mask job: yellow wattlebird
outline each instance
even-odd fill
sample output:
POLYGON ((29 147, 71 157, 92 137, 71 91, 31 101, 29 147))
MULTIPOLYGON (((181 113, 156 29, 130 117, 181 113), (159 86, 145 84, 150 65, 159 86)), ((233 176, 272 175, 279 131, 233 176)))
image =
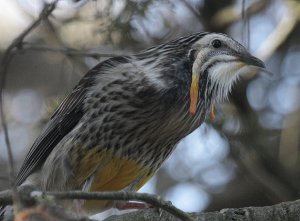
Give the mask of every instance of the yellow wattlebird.
MULTIPOLYGON (((60 105, 54 113, 41 134, 36 140, 27 154, 16 180, 17 185, 29 184, 44 191, 62 191, 75 190, 96 191, 110 191, 125 190, 136 191, 148 181, 172 152, 179 141, 200 126, 207 116, 213 113, 213 104, 222 101, 227 98, 232 86, 240 76, 264 67, 264 63, 255 57, 250 55, 244 47, 234 40, 224 34, 212 33, 197 33, 153 47, 134 55, 114 57, 100 63, 89 71, 60 105)), ((116 205, 110 201, 86 201, 84 207, 90 214, 116 205)))

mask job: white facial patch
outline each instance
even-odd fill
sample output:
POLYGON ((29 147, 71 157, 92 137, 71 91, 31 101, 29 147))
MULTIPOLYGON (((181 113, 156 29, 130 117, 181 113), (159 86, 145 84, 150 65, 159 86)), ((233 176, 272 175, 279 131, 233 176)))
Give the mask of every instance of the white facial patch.
POLYGON ((243 68, 245 64, 241 62, 236 62, 232 61, 234 62, 221 62, 216 64, 212 67, 209 70, 208 76, 211 80, 211 89, 216 85, 217 85, 214 98, 215 96, 217 102, 222 101, 225 99, 227 99, 228 95, 231 90, 233 83, 235 83, 239 77, 241 73, 240 73, 243 68))
POLYGON ((215 33, 211 33, 206 35, 201 38, 195 43, 193 45, 193 49, 197 49, 198 53, 193 65, 193 74, 200 74, 199 80, 201 83, 201 74, 207 72, 209 82, 206 86, 206 96, 208 100, 212 94, 213 99, 218 102, 225 100, 228 96, 233 84, 236 82, 240 75, 253 74, 257 69, 257 67, 252 65, 246 64, 248 62, 241 61, 242 56, 246 57, 250 55, 244 47, 240 44, 226 35, 222 34, 215 33), (221 44, 220 47, 216 47, 212 44, 215 40, 219 40, 221 44))

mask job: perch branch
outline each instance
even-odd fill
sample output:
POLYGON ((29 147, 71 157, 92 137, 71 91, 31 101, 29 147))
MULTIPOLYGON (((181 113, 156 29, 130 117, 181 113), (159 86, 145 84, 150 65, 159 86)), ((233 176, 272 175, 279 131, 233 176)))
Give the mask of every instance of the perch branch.
MULTIPOLYGON (((105 200, 134 200, 146 202, 163 209, 167 211, 160 214, 154 209, 147 209, 116 216, 116 215, 108 217, 105 221, 125 221, 129 220, 148 221, 158 220, 171 221, 177 221, 179 217, 184 220, 227 221, 233 220, 238 221, 266 221, 281 220, 298 221, 300 214, 300 200, 285 202, 270 206, 223 209, 219 211, 203 213, 186 213, 179 210, 179 213, 184 213, 184 216, 176 216, 178 208, 175 208, 175 213, 171 204, 160 199, 154 195, 141 193, 123 192, 89 192, 91 193, 77 191, 69 192, 60 192, 62 193, 52 192, 44 193, 37 191, 33 191, 32 187, 23 186, 19 188, 20 197, 28 204, 35 202, 42 196, 52 196, 58 199, 66 199, 105 200)), ((0 192, 0 204, 3 203, 7 204, 12 202, 12 191, 0 192)), ((46 209, 50 208, 51 211, 55 211, 56 205, 52 206, 42 204, 41 206, 46 209)), ((88 218, 80 218, 79 220, 88 220, 88 218)), ((60 217, 67 217, 69 216, 61 214, 60 217)), ((72 218, 72 213, 68 215, 72 218)), ((63 220, 71 220, 69 219, 60 219, 63 220)), ((56 212, 50 214, 57 214, 56 212)))
MULTIPOLYGON (((285 220, 294 221, 299 221, 300 211, 300 200, 295 200, 297 201, 285 202, 271 206, 259 207, 253 207, 237 208, 223 209, 220 211, 201 213, 188 213, 198 221, 263 221, 285 220)), ((119 216, 111 216, 103 221, 151 221, 157 220, 170 221, 177 221, 175 217, 168 214, 164 212, 161 216, 156 212, 149 210, 144 210, 121 215, 119 216)))
MULTIPOLYGON (((18 189, 21 197, 22 197, 22 201, 26 202, 29 204, 33 204, 35 200, 32 195, 38 196, 52 196, 57 199, 63 200, 68 199, 95 200, 117 200, 128 201, 133 200, 148 203, 158 208, 160 208, 166 211, 180 219, 186 221, 195 221, 188 214, 172 205, 171 203, 163 200, 158 196, 156 195, 144 193, 128 192, 121 191, 113 192, 84 192, 80 191, 60 192, 47 192, 43 193, 38 191, 32 191, 32 188, 28 186, 23 187, 18 189)), ((12 195, 11 191, 4 191, 0 193, 0 204, 12 204, 12 195)))

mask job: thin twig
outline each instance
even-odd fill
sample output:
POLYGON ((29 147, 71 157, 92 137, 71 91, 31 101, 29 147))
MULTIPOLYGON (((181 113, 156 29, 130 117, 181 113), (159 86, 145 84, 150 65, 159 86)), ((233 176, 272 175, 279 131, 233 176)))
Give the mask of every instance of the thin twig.
POLYGON ((18 202, 18 198, 15 185, 14 163, 8 131, 7 124, 4 111, 3 98, 3 91, 5 87, 6 75, 10 62, 14 55, 14 49, 20 48, 25 37, 33 30, 37 27, 44 18, 48 17, 55 8, 57 0, 52 3, 48 5, 46 5, 42 11, 37 19, 26 29, 16 38, 13 41, 8 47, 4 53, 0 66, 0 112, 5 139, 5 143, 7 148, 8 155, 9 173, 9 178, 10 184, 13 190, 13 197, 16 202, 18 202))
POLYGON ((9 165, 8 169, 9 175, 9 180, 12 187, 14 187, 14 166, 12 153, 11 146, 9 138, 8 129, 6 120, 4 112, 3 95, 3 91, 5 84, 6 77, 6 73, 8 68, 8 64, 9 64, 13 56, 12 52, 7 54, 5 54, 2 60, 0 68, 0 112, 2 121, 1 121, 4 133, 5 141, 6 146, 8 154, 8 161, 9 165))
POLYGON ((206 30, 207 30, 207 24, 204 22, 206 21, 201 14, 197 11, 196 12, 195 8, 190 4, 191 3, 185 0, 181 0, 184 5, 193 13, 196 18, 198 18, 199 24, 200 22, 203 26, 203 29, 206 30))
POLYGON ((267 172, 261 163, 255 151, 249 151, 246 146, 240 144, 236 144, 232 143, 233 148, 232 149, 232 155, 238 164, 238 165, 245 173, 247 177, 251 177, 251 181, 254 181, 256 185, 259 185, 260 187, 269 198, 271 200, 275 202, 281 201, 285 201, 293 199, 294 191, 278 179, 273 175, 267 172))
MULTIPOLYGON (((210 23, 219 28, 224 28, 232 24, 232 23, 240 21, 242 15, 236 8, 234 4, 232 4, 220 10, 213 16, 210 23)), ((249 17, 260 12, 266 8, 269 4, 271 0, 266 0, 262 1, 253 1, 253 3, 247 7, 246 11, 245 12, 248 16, 249 17)))
POLYGON ((41 45, 33 45, 28 43, 24 43, 22 49, 26 50, 43 51, 51 52, 56 53, 62 53, 69 56, 79 56, 92 57, 97 59, 103 57, 109 57, 122 56, 122 54, 104 53, 97 52, 93 52, 90 50, 79 50, 71 48, 53 48, 41 45))
MULTIPOLYGON (((57 30, 49 19, 46 19, 45 22, 45 26, 47 33, 49 39, 52 39, 53 43, 59 48, 66 48, 66 47, 63 40, 57 30)), ((65 54, 65 55, 68 61, 69 60, 72 65, 74 71, 75 71, 73 74, 75 73, 78 77, 82 77, 82 73, 85 72, 86 72, 86 66, 82 61, 75 58, 67 54, 65 54), (73 66, 76 66, 75 69, 73 66)))
POLYGON ((241 35, 243 40, 245 44, 247 49, 249 50, 250 48, 250 17, 248 15, 246 8, 246 0, 243 0, 242 3, 242 16, 243 24, 242 33, 241 35))

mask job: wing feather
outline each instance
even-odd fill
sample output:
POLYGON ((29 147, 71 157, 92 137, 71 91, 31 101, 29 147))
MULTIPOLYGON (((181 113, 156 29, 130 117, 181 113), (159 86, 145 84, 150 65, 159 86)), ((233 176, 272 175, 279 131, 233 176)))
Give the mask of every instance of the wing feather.
POLYGON ((54 148, 76 125, 82 117, 84 113, 83 106, 87 91, 90 86, 94 85, 94 75, 99 71, 96 67, 89 72, 85 76, 74 89, 70 95, 66 97, 52 116, 49 121, 46 125, 44 130, 40 136, 36 140, 28 152, 16 178, 16 184, 21 185, 31 173, 38 169, 45 161, 51 152, 54 148))
POLYGON ((16 184, 21 185, 26 179, 26 178, 36 170, 41 167, 51 152, 55 147, 77 124, 80 120, 84 114, 84 102, 87 96, 87 92, 89 91, 89 88, 96 84, 97 81, 95 76, 102 74, 108 69, 112 68, 121 63, 126 63, 129 61, 127 57, 123 57, 114 57, 100 63, 88 72, 81 80, 78 84, 73 90, 71 94, 67 96, 54 113, 46 125, 44 130, 40 136, 36 140, 32 146, 27 154, 19 172, 16 179, 16 184))

